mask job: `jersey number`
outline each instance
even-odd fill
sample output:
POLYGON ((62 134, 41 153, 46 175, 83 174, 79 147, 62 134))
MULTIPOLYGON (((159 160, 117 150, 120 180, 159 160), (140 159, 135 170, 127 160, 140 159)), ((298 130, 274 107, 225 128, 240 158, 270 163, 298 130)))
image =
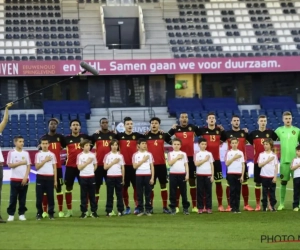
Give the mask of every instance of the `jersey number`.
POLYGON ((56 144, 57 143, 51 143, 52 150, 53 149, 57 149, 56 144))
POLYGON ((127 147, 130 147, 130 142, 131 141, 127 140, 127 147))
POLYGON ((266 139, 261 139, 261 144, 263 145, 265 140, 266 139))
POLYGON ((108 147, 109 145, 108 141, 103 141, 103 147, 108 147))
POLYGON ((80 144, 81 143, 75 143, 74 146, 75 144, 75 148, 76 150, 81 149, 80 144))
POLYGON ((210 140, 211 142, 215 142, 216 140, 216 139, 215 135, 210 135, 210 140))
POLYGON ((183 138, 187 138, 188 137, 187 132, 183 132, 183 138))
POLYGON ((154 145, 157 146, 158 146, 157 140, 155 140, 154 145))

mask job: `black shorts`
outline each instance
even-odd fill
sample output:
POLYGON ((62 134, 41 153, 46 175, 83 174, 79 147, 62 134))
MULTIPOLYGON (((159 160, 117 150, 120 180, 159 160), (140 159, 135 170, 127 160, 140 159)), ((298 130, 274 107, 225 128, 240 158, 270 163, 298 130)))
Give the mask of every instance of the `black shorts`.
POLYGON ((125 172, 124 185, 126 187, 130 187, 130 182, 134 188, 136 185, 136 171, 133 167, 132 165, 124 165, 125 172))
POLYGON ((189 172, 189 178, 194 179, 196 178, 196 167, 194 163, 194 159, 193 156, 188 156, 188 160, 189 172))
POLYGON ((62 187, 64 183, 63 176, 63 172, 62 168, 57 168, 57 186, 56 190, 59 192, 61 192, 62 187))
POLYGON ((103 177, 105 180, 106 183, 107 175, 107 170, 105 170, 103 166, 98 166, 95 172, 95 174, 96 188, 97 186, 100 187, 103 183, 103 177))
POLYGON ((213 164, 214 168, 214 179, 215 181, 222 180, 223 178, 222 169, 222 165, 220 160, 215 160, 213 164))
POLYGON ((160 164, 162 165, 154 165, 154 185, 156 184, 156 180, 158 179, 160 184, 166 184, 168 183, 168 179, 167 168, 165 164, 160 164))
POLYGON ((261 183, 261 176, 260 178, 261 169, 258 165, 258 163, 254 164, 254 182, 257 183, 261 183))
POLYGON ((77 167, 70 167, 66 166, 65 176, 64 181, 66 186, 70 186, 73 187, 75 179, 76 177, 77 179, 79 184, 80 180, 79 175, 80 172, 77 167))

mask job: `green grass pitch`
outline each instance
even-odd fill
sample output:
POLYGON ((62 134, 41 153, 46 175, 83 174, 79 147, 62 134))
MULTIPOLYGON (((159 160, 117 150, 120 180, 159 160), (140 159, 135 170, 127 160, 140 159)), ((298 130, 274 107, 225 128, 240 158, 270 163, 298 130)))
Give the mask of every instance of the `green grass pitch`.
MULTIPOLYGON (((105 217, 105 186, 102 186, 98 212, 101 218, 96 218, 79 219, 80 214, 79 205, 79 187, 76 183, 73 194, 73 208, 74 218, 57 218, 53 221, 46 219, 35 221, 35 184, 30 184, 27 201, 28 212, 26 213, 27 221, 23 222, 17 220, 6 224, 0 224, 0 249, 300 249, 300 242, 274 243, 261 242, 261 235, 293 235, 297 241, 300 234, 300 212, 292 212, 292 182, 290 182, 287 191, 286 210, 274 213, 268 212, 244 212, 240 214, 222 213, 216 211, 217 207, 215 192, 213 190, 213 215, 204 214, 200 215, 194 213, 185 217, 181 212, 174 216, 162 214, 161 201, 159 185, 155 187, 154 212, 152 217, 143 216, 139 217, 132 215, 120 217, 115 216, 110 218, 105 217)), ((9 196, 9 185, 4 185, 2 193, 2 217, 7 218, 6 210, 9 196)), ((253 179, 249 179, 250 191, 250 205, 255 206, 254 189, 253 179)), ((227 203, 224 191, 223 205, 227 203)), ((277 200, 279 200, 279 189, 277 189, 277 200)))

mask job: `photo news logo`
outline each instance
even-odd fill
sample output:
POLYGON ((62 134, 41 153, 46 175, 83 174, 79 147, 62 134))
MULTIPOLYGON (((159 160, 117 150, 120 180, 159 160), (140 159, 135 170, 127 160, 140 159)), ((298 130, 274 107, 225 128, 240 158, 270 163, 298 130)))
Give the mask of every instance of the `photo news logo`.
POLYGON ((260 239, 261 243, 286 243, 293 242, 300 243, 300 235, 261 235, 260 239))

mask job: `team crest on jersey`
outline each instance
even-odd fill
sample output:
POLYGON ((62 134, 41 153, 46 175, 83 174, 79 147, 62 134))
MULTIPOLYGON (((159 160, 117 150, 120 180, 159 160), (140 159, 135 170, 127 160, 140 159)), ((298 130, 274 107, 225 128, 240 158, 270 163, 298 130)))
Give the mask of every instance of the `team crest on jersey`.
POLYGON ((269 136, 269 134, 266 134, 267 139, 269 136))
POLYGON ((216 131, 216 134, 219 134, 219 131, 216 131))
POLYGON ((112 140, 112 136, 109 136, 109 139, 112 140))
POLYGON ((22 160, 25 160, 25 157, 22 157, 22 160))
POLYGON ((244 137, 244 135, 245 134, 241 133, 241 137, 244 137))
POLYGON ((162 135, 159 135, 159 138, 162 139, 162 135))
POLYGON ((151 136, 148 138, 151 139, 151 136))
POLYGON ((187 129, 190 131, 193 129, 190 127, 187 129))
POLYGON ((101 139, 101 137, 98 137, 98 139, 101 139))
POLYGON ((58 136, 57 141, 60 141, 60 138, 58 136))
POLYGON ((293 130, 292 133, 294 135, 297 133, 293 130))
POLYGON ((137 138, 133 135, 132 138, 133 139, 137 138))
POLYGON ((230 135, 230 137, 233 137, 233 135, 230 135))
POLYGON ((74 141, 70 140, 70 144, 71 143, 74 141))

